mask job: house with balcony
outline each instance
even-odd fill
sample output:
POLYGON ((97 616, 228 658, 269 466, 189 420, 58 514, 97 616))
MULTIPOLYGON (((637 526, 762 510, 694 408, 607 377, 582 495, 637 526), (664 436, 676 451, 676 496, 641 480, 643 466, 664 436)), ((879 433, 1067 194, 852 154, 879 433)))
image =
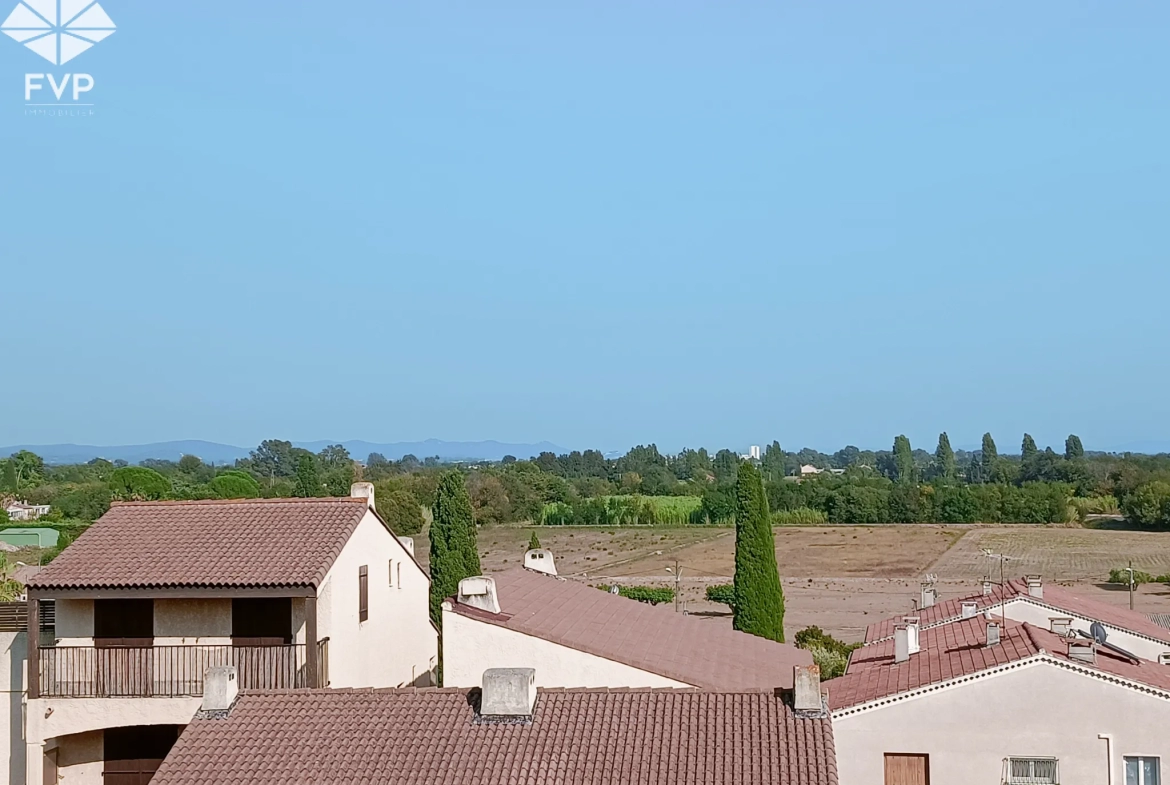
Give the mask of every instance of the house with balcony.
POLYGON ((413 543, 395 536, 375 512, 372 485, 358 482, 347 498, 137 502, 117 504, 28 584, 28 619, 41 618, 41 605, 53 602, 56 620, 51 632, 29 624, 24 750, 26 783, 141 785, 148 781, 178 736, 199 709, 209 669, 234 666, 239 689, 293 691, 335 687, 394 687, 430 685, 437 655, 437 633, 428 617, 429 578, 413 557, 413 543))

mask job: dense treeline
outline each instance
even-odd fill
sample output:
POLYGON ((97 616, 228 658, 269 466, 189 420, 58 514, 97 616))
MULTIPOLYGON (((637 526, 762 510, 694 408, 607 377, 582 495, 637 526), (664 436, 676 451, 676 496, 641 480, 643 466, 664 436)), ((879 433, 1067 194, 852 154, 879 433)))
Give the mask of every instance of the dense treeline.
MULTIPOLYGON (((989 433, 978 451, 953 450, 945 432, 933 452, 913 448, 904 435, 896 438, 890 450, 868 451, 849 446, 830 454, 808 449, 788 453, 773 441, 756 461, 775 522, 1059 522, 1083 514, 1121 512, 1136 524, 1153 527, 1170 526, 1170 455, 1086 453, 1076 435, 1068 437, 1061 452, 1039 446, 1025 433, 1018 454, 1001 454, 989 433)), ((210 466, 191 454, 177 461, 149 460, 135 467, 98 459, 85 464, 52 466, 25 450, 0 462, 0 495, 53 506, 49 521, 93 521, 116 499, 194 499, 346 495, 355 479, 374 482, 379 511, 400 534, 416 533, 423 527, 423 510, 433 507, 443 465, 437 458, 389 460, 375 452, 359 462, 338 444, 315 454, 279 440, 267 440, 233 466, 210 466)), ((686 449, 670 456, 647 444, 612 459, 595 450, 460 465, 478 524, 526 521, 560 524, 643 524, 722 523, 734 520, 734 485, 742 457, 729 450, 686 449)))

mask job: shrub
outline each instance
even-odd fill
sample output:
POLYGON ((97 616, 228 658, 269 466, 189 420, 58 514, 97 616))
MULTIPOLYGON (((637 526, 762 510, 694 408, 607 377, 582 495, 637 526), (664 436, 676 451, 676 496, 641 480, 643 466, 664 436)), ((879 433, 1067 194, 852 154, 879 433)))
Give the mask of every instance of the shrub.
POLYGON ((735 593, 733 584, 719 584, 706 587, 706 599, 709 601, 727 605, 734 610, 734 601, 735 593))
POLYGON ((1139 486, 1132 492, 1126 495, 1121 505, 1121 509, 1128 520, 1135 524, 1145 527, 1161 527, 1170 525, 1170 483, 1162 481, 1152 481, 1139 486))
POLYGON ((830 679, 844 674, 850 653, 862 644, 847 644, 832 637, 815 625, 795 633, 794 642, 797 647, 808 650, 821 670, 822 679, 830 679))
POLYGON ((792 510, 778 510, 771 513, 771 524, 776 525, 816 525, 828 523, 828 517, 825 512, 807 507, 800 507, 792 510))
POLYGON ((815 645, 808 649, 813 658, 815 663, 820 669, 821 678, 826 680, 844 675, 848 662, 848 654, 836 649, 815 645))
MULTIPOLYGON (((1163 574, 1156 577, 1144 571, 1134 570, 1133 577, 1134 586, 1150 583, 1170 583, 1170 574, 1163 574)), ((1107 583, 1129 585, 1129 572, 1124 568, 1119 569, 1111 569, 1107 583)))
POLYGON ((1118 500, 1112 495, 1085 498, 1079 497, 1071 498, 1070 503, 1074 509, 1079 520, 1084 521, 1089 515, 1114 515, 1120 512, 1118 500))
MULTIPOLYGON (((654 605, 673 602, 674 598, 674 590, 669 588, 641 586, 618 586, 618 594, 629 599, 654 605)), ((609 592, 613 588, 609 585, 599 585, 599 589, 609 592)))

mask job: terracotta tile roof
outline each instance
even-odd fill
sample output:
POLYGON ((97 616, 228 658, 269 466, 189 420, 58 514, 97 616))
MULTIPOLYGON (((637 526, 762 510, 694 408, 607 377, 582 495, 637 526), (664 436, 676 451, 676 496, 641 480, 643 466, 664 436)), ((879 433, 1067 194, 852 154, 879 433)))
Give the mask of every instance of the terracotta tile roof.
POLYGON ((1170 692, 1170 667, 1143 660, 1135 661, 1104 648, 1098 648, 1096 664, 1074 663, 1067 656, 1068 644, 1064 638, 1031 624, 1008 621, 998 646, 985 646, 987 620, 980 616, 920 631, 920 650, 903 663, 894 663, 894 640, 881 641, 853 651, 846 675, 826 682, 831 710, 839 710, 961 677, 1042 654, 1054 660, 1116 676, 1170 692))
MULTIPOLYGON (((1062 612, 1101 622, 1108 626, 1126 630, 1170 644, 1170 629, 1162 627, 1145 615, 1111 604, 1082 597, 1061 586, 1048 583, 1043 584, 1043 598, 1034 598, 1029 595, 1026 582, 1023 578, 1007 581, 1002 590, 998 584, 993 585, 991 595, 986 596, 980 593, 941 602, 929 608, 904 614, 918 616, 923 627, 960 619, 963 601, 975 601, 980 612, 1005 600, 1020 599, 1050 608, 1056 614, 1062 612)), ((903 618, 899 616, 874 623, 867 628, 866 644, 892 637, 895 626, 903 618)))
POLYGON ((725 623, 683 615, 665 607, 656 607, 604 592, 593 587, 517 567, 494 575, 501 613, 493 614, 450 601, 457 613, 648 671, 703 689, 722 690, 792 688, 794 665, 810 665, 814 662, 807 651, 733 630, 725 623))
POLYGON ((27 584, 34 589, 202 587, 317 586, 368 509, 366 498, 330 498, 171 502, 140 502, 116 504, 27 584))
POLYGON ((478 690, 431 689, 371 691, 324 690, 244 695, 224 718, 196 718, 184 732, 152 780, 152 785, 310 785, 409 783, 413 785, 520 785, 528 783, 654 785, 717 785, 837 785, 837 775, 831 720, 800 718, 773 693, 710 693, 686 690, 539 690, 532 721, 513 724, 477 723, 478 690))

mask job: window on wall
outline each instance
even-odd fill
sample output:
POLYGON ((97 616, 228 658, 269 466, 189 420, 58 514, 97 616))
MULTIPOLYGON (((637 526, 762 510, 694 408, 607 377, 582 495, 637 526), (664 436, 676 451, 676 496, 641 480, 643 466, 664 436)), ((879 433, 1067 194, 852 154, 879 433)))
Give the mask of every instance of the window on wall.
POLYGON ((1009 785, 1059 785, 1058 761, 1056 758, 1028 757, 1012 757, 1005 760, 1005 774, 1004 781, 1009 785))
POLYGON ((1124 760, 1125 768, 1125 785, 1160 785, 1160 758, 1151 756, 1126 756, 1124 760))
POLYGON ((359 621, 364 623, 368 618, 368 566, 363 565, 359 567, 359 621))
POLYGON ((392 587, 394 586, 394 565, 393 560, 389 560, 388 565, 389 576, 388 585, 392 587))

